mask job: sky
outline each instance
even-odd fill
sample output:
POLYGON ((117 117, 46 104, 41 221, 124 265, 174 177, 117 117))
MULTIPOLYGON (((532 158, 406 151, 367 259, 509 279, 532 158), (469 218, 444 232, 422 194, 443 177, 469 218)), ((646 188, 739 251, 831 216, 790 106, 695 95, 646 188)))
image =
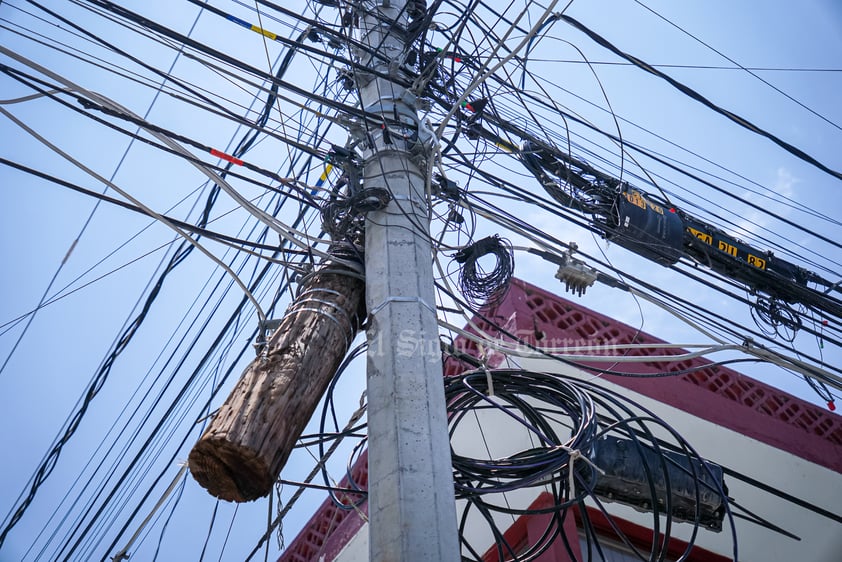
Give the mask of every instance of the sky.
MULTIPOLYGON (((0 290, 0 406, 5 428, 0 434, 0 451, 6 452, 0 498, 4 526, 31 484, 31 477, 62 434, 127 323, 134 319, 176 246, 174 233, 161 223, 0 164, 0 290)), ((114 364, 29 507, 0 550, 0 560, 52 560, 65 542, 80 535, 73 530, 99 489, 107 494, 124 471, 129 477, 72 556, 80 561, 111 556, 123 546, 176 476, 204 422, 202 408, 226 370, 232 371, 211 409, 216 408, 253 354, 248 341, 258 319, 249 305, 204 363, 202 357, 243 296, 214 262, 196 250, 168 275, 143 323, 114 364), (195 371, 195 380, 168 418, 163 413, 195 371), (117 532, 137 505, 140 513, 117 540, 117 532), (151 446, 127 469, 147 438, 151 446)), ((842 112, 837 101, 842 87, 842 9, 833 1, 780 2, 615 0, 604 2, 575 1, 565 11, 622 49, 651 64, 719 105, 781 138, 833 169, 841 170, 842 112)), ((555 22, 531 51, 526 90, 550 92, 556 102, 602 129, 710 175, 728 191, 833 240, 840 240, 838 180, 685 96, 660 79, 627 64, 564 22, 555 22), (832 221, 784 204, 783 197, 832 221)), ((44 1, 45 6, 137 59, 133 61, 100 45, 25 0, 0 2, 0 45, 81 87, 104 95, 158 126, 227 153, 245 133, 232 122, 155 91, 161 80, 136 60, 173 74, 226 109, 254 120, 265 98, 257 78, 242 83, 174 48, 160 44, 86 9, 88 2, 44 1), (65 54, 68 48, 92 54, 101 68, 65 54), (116 64, 124 75, 108 72, 116 64)), ((187 161, 113 130, 45 96, 17 102, 35 91, 4 73, 0 75, 0 107, 48 141, 156 212, 195 222, 208 194, 207 178, 187 161)), ((141 559, 197 559, 241 560, 254 548, 278 502, 219 503, 187 476, 130 550, 141 559)), ((635 163, 606 138, 570 124, 573 141, 624 173, 633 185, 643 169, 702 218, 729 217, 744 240, 769 240, 792 250, 785 259, 825 267, 824 276, 838 280, 841 250, 758 210, 691 181, 642 156, 635 163)), ((748 307, 637 256, 543 210, 498 199, 521 218, 563 241, 574 241, 588 254, 752 328, 748 307)), ((124 3, 127 7, 259 69, 276 68, 284 46, 180 0, 124 3)), ((673 343, 701 343, 705 338, 661 309, 610 288, 595 286, 579 302, 673 343)), ((0 115, 0 156, 99 193, 106 186, 31 135, 4 113, 0 115)), ((275 138, 262 136, 244 160, 314 186, 325 167, 275 138)), ((211 230, 256 241, 261 226, 232 199, 223 193, 213 208, 211 230)), ((270 126, 277 134, 307 142, 316 118, 293 105, 300 97, 287 92, 271 111, 270 126)), ((335 73, 298 56, 285 79, 307 90, 342 95, 335 73)), ((339 381, 335 404, 340 426, 357 407, 365 383, 364 361, 357 361, 339 381)), ((800 378, 762 363, 738 369, 823 406, 824 402, 800 378)), ((519 251, 515 256, 515 276, 562 294, 552 265, 519 251)), ((497 89, 501 106, 520 108, 513 121, 533 130, 562 134, 564 124, 533 107, 540 119, 531 123, 521 101, 497 89)), ((201 240, 214 256, 232 264, 246 283, 255 277, 266 261, 201 240)), ((481 164, 533 191, 540 187, 510 156, 498 151, 481 164)), ((283 535, 290 542, 325 494, 308 490, 284 520, 283 535)), ((802 332, 794 342, 800 351, 840 366, 840 349, 802 332)), ((301 481, 312 468, 317 449, 297 449, 281 476, 288 481, 301 481)), ((286 278, 286 269, 276 264, 254 293, 266 309, 286 278)), ((298 35, 291 18, 261 7, 261 26, 285 37, 298 35)), ((239 178, 230 182, 245 197, 270 208, 280 200, 273 193, 239 178)), ((535 25, 544 7, 520 0, 513 3, 489 2, 514 18, 528 3, 528 26, 535 25)), ((479 217, 474 238, 497 233, 521 247, 529 241, 479 217)), ((248 22, 259 22, 251 4, 216 0, 210 3, 248 22)), ((334 21, 336 12, 312 2, 286 2, 293 11, 334 21)), ((347 444, 328 465, 331 478, 341 480, 353 444, 347 444)), ((23 61, 0 52, 0 65, 43 77, 23 61)), ((333 125, 318 149, 345 143, 345 131, 333 125)), ((479 180, 453 171, 462 188, 493 191, 479 180)), ((299 213, 297 203, 286 202, 278 217, 290 225, 299 213)), ((301 229, 316 237, 320 227, 311 212, 301 229)), ((186 148, 203 162, 218 163, 208 152, 191 145, 186 148)), ((483 53, 492 47, 482 36, 471 36, 483 53)), ((285 484, 280 499, 287 502, 296 488, 285 484)), ((273 538, 268 556, 276 559, 280 548, 273 538)), ((289 298, 285 294, 274 312, 281 314, 289 298)), ((503 34, 505 23, 485 21, 503 34)), ((521 38, 515 33, 506 45, 513 48, 521 38)))

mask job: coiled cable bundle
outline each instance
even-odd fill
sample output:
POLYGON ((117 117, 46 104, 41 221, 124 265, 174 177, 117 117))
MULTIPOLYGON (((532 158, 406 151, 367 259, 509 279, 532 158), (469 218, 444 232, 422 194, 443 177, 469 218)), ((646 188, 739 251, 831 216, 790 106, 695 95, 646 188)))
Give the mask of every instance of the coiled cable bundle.
POLYGON ((508 417, 507 422, 524 428, 534 446, 530 449, 488 460, 471 458, 454 452, 453 457, 455 484, 458 497, 471 497, 491 492, 504 492, 545 483, 561 475, 569 465, 571 455, 575 450, 586 456, 598 430, 595 408, 589 396, 568 382, 547 377, 536 377, 525 371, 496 371, 476 370, 448 380, 446 386, 446 395, 452 431, 456 429, 464 417, 477 411, 492 409, 508 417), (566 417, 570 435, 562 435, 559 429, 567 429, 553 422, 559 417, 566 417), (546 415, 550 411, 555 412, 552 418, 546 415))
MULTIPOLYGON (((582 551, 585 560, 605 559, 599 535, 591 526, 590 517, 595 514, 614 521, 604 504, 615 501, 652 513, 652 528, 668 539, 675 522, 685 521, 695 526, 688 550, 700 525, 718 532, 725 514, 730 514, 721 468, 702 459, 674 429, 646 408, 614 392, 576 377, 517 369, 489 369, 484 367, 445 379, 455 489, 460 514, 463 560, 483 560, 489 545, 497 550, 497 561, 532 561, 557 540, 575 561, 576 557, 564 529, 565 519, 575 517, 588 538, 588 554, 582 551), (503 532, 521 516, 543 516, 543 534, 524 550, 503 532)), ((642 560, 663 559, 669 540, 652 542, 650 551, 625 536, 617 525, 615 537, 642 560)))
POLYGON ((477 241, 459 250, 454 256, 455 261, 462 265, 459 278, 459 283, 462 294, 472 307, 493 306, 499 303, 505 296, 514 271, 513 250, 508 240, 493 235, 477 241), (488 255, 493 255, 496 260, 493 269, 487 273, 478 262, 481 258, 488 255))
POLYGON ((364 226, 365 214, 371 211, 382 209, 387 205, 391 198, 389 192, 382 188, 368 188, 360 190, 345 198, 330 200, 321 209, 323 228, 334 240, 350 240, 361 243, 364 226))

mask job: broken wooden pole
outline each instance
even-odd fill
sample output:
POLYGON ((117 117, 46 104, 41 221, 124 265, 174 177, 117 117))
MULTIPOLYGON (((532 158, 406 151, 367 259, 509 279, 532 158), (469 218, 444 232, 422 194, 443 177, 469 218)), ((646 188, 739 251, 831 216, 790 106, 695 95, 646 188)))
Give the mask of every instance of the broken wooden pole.
POLYGON ((248 366, 229 396, 189 454, 189 469, 195 480, 214 496, 228 501, 245 502, 269 494, 293 448, 346 354, 365 316, 365 283, 360 274, 346 267, 329 261, 302 283, 300 290, 261 354, 248 366))

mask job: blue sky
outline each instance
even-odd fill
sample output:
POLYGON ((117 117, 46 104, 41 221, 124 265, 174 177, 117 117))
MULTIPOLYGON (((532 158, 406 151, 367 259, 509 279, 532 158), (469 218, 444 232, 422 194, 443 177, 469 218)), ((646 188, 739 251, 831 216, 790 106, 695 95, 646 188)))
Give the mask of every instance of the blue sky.
MULTIPOLYGON (((0 361, 10 360, 0 375, 0 407, 6 428, 0 435, 0 449, 7 454, 0 506, 5 517, 68 419, 127 319, 133 317, 161 263, 172 255, 174 233, 149 219, 102 203, 47 294, 62 297, 39 311, 11 356, 26 323, 14 321, 34 309, 94 206, 93 199, 0 165, 0 243, 4 265, 0 279, 0 361)), ((632 0, 597 3, 579 0, 566 11, 624 50, 652 64, 695 66, 661 68, 721 106, 779 136, 834 169, 841 169, 842 114, 838 102, 842 84, 842 9, 832 0, 763 3, 646 1, 646 5, 743 66, 768 69, 753 72, 819 115, 812 113, 743 70, 699 67, 734 67, 732 63, 632 0)), ((839 181, 684 96, 659 79, 631 66, 600 64, 619 60, 565 23, 557 22, 535 48, 528 69, 543 77, 559 104, 617 135, 606 99, 617 116, 622 137, 734 182, 728 189, 835 240, 840 239, 840 227, 745 191, 751 181, 838 220, 840 208, 839 181), (741 175, 714 168, 710 161, 741 175)), ((231 282, 210 260, 195 251, 168 279, 145 322, 122 355, 24 517, 10 533, 0 560, 35 559, 46 543, 43 559, 49 559, 80 513, 70 503, 114 484, 104 479, 122 472, 140 443, 129 440, 135 429, 152 402, 139 398, 144 392, 163 393, 161 404, 170 402, 241 297, 236 286, 226 293, 213 287, 231 282), (211 327, 199 336, 194 324, 206 321, 211 327), (174 383, 164 391, 163 380, 172 375, 174 383), (67 521, 48 520, 54 512, 67 521)), ((0 106, 67 152, 158 212, 194 220, 206 194, 205 177, 182 159, 135 142, 117 168, 130 140, 45 98, 0 106)), ((156 92, 34 42, 66 43, 159 81, 134 63, 71 34, 24 0, 0 3, 0 44, 76 83, 107 96, 143 116, 156 92)), ((144 516, 179 469, 168 458, 184 460, 197 433, 178 448, 220 374, 247 340, 257 321, 251 308, 199 376, 200 381, 155 442, 156 454, 147 454, 105 519, 117 524, 102 530, 103 542, 83 544, 75 555, 80 559, 106 556, 105 548, 159 471, 165 474, 140 512, 144 516)), ((536 209, 522 206, 515 212, 562 240, 574 240, 590 254, 607 256, 615 265, 752 327, 747 308, 536 209)), ((761 234, 785 245, 800 243, 790 260, 806 258, 831 268, 842 258, 840 251, 761 213, 695 185, 642 157, 638 163, 653 173, 668 190, 745 225, 744 239, 761 234)), ((189 477, 161 544, 160 559, 198 559, 216 502, 189 477)), ((265 500, 238 507, 220 503, 207 554, 208 559, 241 560, 252 548, 265 527, 268 506, 265 500)), ((703 338, 662 311, 607 288, 595 287, 580 302, 669 341, 695 343, 703 338)), ((99 192, 104 187, 0 114, 0 156, 99 192)), ((234 124, 162 95, 151 109, 147 120, 224 151, 243 134, 234 124)), ((283 54, 281 46, 207 12, 200 17, 191 36, 262 69, 283 54)), ((51 8, 162 70, 170 68, 176 53, 68 2, 50 2, 51 8)), ((174 74, 217 95, 236 113, 254 102, 256 88, 242 87, 182 55, 174 74)), ((199 11, 187 2, 131 2, 128 7, 187 34, 199 11)), ((255 222, 226 195, 216 205, 212 230, 254 239, 255 222)), ((261 140, 245 159, 283 175, 297 155, 273 138, 261 140)), ((337 407, 340 421, 356 408, 364 382, 364 367, 358 362, 340 382, 337 407)), ((516 275, 559 293, 553 267, 528 255, 516 255, 516 275)), ((821 404, 804 382, 780 370, 760 364, 744 371, 821 404)), ((309 491, 284 522, 284 535, 290 541, 324 493, 309 491)), ((840 350, 802 334, 795 342, 800 350, 840 366, 840 350)), ((313 91, 319 89, 321 69, 300 59, 287 79, 313 91)), ((259 264, 207 240, 213 255, 234 261, 247 281, 259 264)), ((296 107, 282 100, 283 125, 274 107, 272 126, 292 137, 299 118, 296 107)), ((307 451, 298 450, 282 477, 301 480, 315 462, 307 451)), ((265 307, 283 281, 282 269, 276 266, 255 295, 265 307)), ((164 523, 157 518, 137 550, 139 559, 151 559, 164 523)), ((619 163, 619 149, 592 133, 581 140, 611 162, 619 163)), ((33 91, 2 74, 0 99, 7 100, 29 95, 33 91)), ((254 23, 258 17, 247 6, 215 0, 213 4, 254 23)), ((293 166, 301 180, 314 185, 324 166, 316 160, 307 167, 293 166)), ((247 197, 269 204, 267 192, 241 181, 231 182, 247 197)), ((263 14, 263 26, 285 36, 294 35, 288 26, 263 14)), ((346 446, 331 465, 331 476, 339 481, 349 450, 346 446)), ((494 224, 479 220, 477 234, 504 233, 494 224)), ((33 74, 37 72, 2 54, 0 63, 33 74)), ((291 203, 280 213, 284 221, 293 221, 298 210, 291 203)), ((335 127, 329 134, 333 142, 344 143, 344 133, 335 127)), ((229 386, 250 357, 250 350, 235 368, 229 386)), ((499 166, 516 167, 505 154, 497 154, 499 166)), ((557 132, 562 124, 548 120, 539 124, 557 132)), ((120 548, 137 526, 139 517, 119 541, 120 548)), ((624 159, 624 168, 639 174, 638 166, 624 159)), ((543 9, 530 6, 531 24, 543 9)), ((164 413, 160 405, 149 416, 154 421, 164 413)), ((310 234, 318 234, 318 224, 307 224, 310 234)), ((139 429, 141 442, 149 434, 146 426, 139 429)), ((213 158, 191 148, 205 162, 213 158)), ((270 559, 279 552, 273 540, 270 559)), ((468 188, 483 189, 474 179, 468 188)))

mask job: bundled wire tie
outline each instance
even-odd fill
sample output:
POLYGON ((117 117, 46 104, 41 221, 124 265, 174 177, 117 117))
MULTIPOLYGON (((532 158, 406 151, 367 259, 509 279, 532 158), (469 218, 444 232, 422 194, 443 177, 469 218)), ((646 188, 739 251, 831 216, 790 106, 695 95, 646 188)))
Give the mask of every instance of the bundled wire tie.
POLYGON ((298 307, 289 312, 289 316, 306 311, 326 317, 336 324, 345 336, 346 344, 350 347, 351 341, 347 332, 343 327, 340 321, 334 316, 321 309, 308 307, 298 307))
POLYGON ((580 459, 583 460, 595 470, 602 475, 605 475, 605 471, 599 467, 587 456, 582 454, 579 449, 574 449, 564 445, 559 445, 558 448, 567 452, 569 456, 568 471, 568 480, 571 497, 575 494, 574 489, 575 491, 574 467, 575 461, 580 459))
POLYGON ((486 360, 486 348, 482 343, 478 344, 479 352, 479 356, 481 363, 480 367, 484 372, 486 376, 487 386, 487 396, 492 397, 495 395, 494 390, 493 376, 490 370, 487 365, 486 360))
MULTIPOLYGON (((347 320, 348 326, 350 332, 355 332, 354 328, 353 321, 345 310, 337 304, 337 303, 321 299, 315 298, 308 298, 303 300, 299 302, 306 303, 316 303, 322 305, 328 306, 340 312, 342 316, 347 320)), ((333 319, 333 315, 328 315, 331 316, 333 319)))
POLYGON ((491 372, 483 362, 482 368, 486 375, 488 390, 487 394, 490 398, 494 396, 494 390, 493 377, 491 372))
POLYGON ((342 296, 337 292, 329 289, 319 288, 313 288, 297 296, 295 302, 284 317, 292 316, 304 311, 312 312, 323 316, 334 322, 343 334, 349 347, 356 329, 354 322, 345 310, 336 302, 307 296, 316 293, 326 293, 338 296, 342 296), (321 308, 316 308, 302 305, 309 303, 316 303, 316 305, 323 305, 341 313, 344 320, 344 326, 342 321, 333 314, 321 308))

